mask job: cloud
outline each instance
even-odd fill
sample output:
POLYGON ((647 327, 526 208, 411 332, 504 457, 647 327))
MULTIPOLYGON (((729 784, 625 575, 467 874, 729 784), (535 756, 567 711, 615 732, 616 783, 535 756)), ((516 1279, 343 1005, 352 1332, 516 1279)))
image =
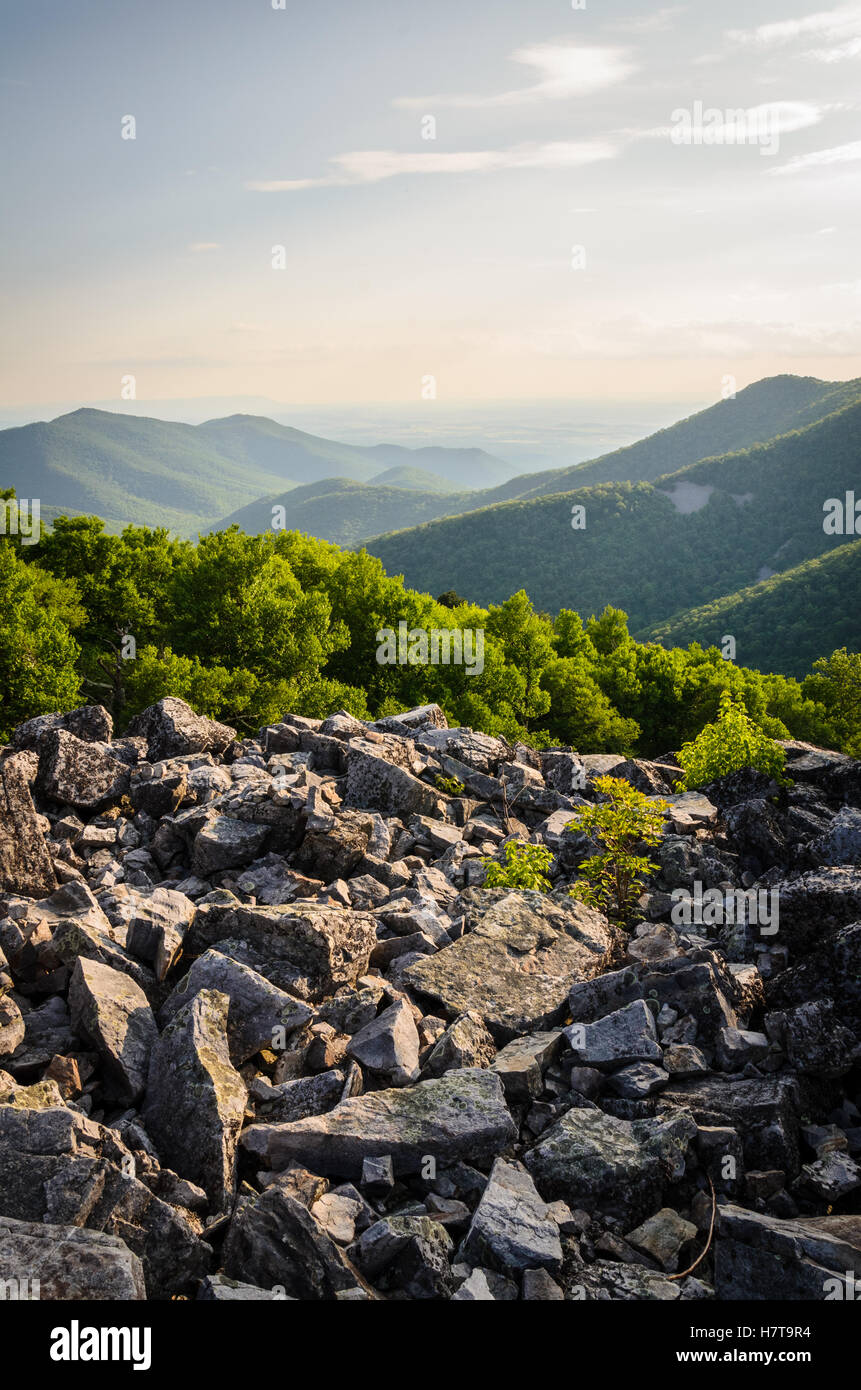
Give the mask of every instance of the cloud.
POLYGON ((515 169, 556 169, 576 167, 615 157, 619 149, 608 141, 593 140, 578 142, 526 143, 499 150, 439 152, 356 151, 337 156, 329 162, 336 166, 332 173, 318 178, 291 180, 258 180, 246 182, 246 188, 259 192, 286 192, 318 187, 376 183, 396 176, 410 174, 449 174, 491 172, 515 169))
POLYGON ((399 107, 429 109, 445 107, 474 108, 502 107, 546 100, 556 100, 587 95, 620 82, 638 70, 630 60, 627 50, 616 47, 592 47, 576 44, 543 43, 516 50, 510 58, 536 70, 539 79, 531 85, 494 94, 440 94, 429 96, 396 98, 394 104, 399 107))
POLYGON ((195 253, 205 253, 219 248, 221 244, 213 242, 195 242, 188 245, 188 251, 195 253))
POLYGON ((750 30, 730 30, 726 36, 734 43, 749 44, 761 47, 773 47, 804 40, 824 40, 825 47, 805 49, 806 55, 825 62, 833 62, 856 56, 861 52, 861 4, 853 3, 827 11, 822 11, 798 18, 764 24, 750 30))
POLYGON ((799 173, 809 169, 834 166, 861 160, 861 140, 809 153, 797 157, 785 164, 769 170, 770 175, 787 175, 799 173))

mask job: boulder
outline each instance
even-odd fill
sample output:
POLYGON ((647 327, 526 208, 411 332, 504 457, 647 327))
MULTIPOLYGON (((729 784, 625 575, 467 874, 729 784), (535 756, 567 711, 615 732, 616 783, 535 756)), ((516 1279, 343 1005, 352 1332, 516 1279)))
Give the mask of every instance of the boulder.
POLYGON ((232 1062, 237 1067, 265 1047, 274 1050, 283 1048, 286 1038, 311 1020, 312 1012, 308 1005, 280 990, 258 972, 215 949, 210 949, 194 961, 187 975, 182 979, 162 1006, 160 1017, 163 1023, 169 1023, 179 1011, 203 990, 215 990, 229 999, 227 1023, 228 1044, 232 1062))
POLYGON ((471 930, 452 945, 407 967, 403 976, 409 987, 439 1007, 449 1019, 468 1011, 479 1014, 496 1041, 502 1045, 518 1035, 550 1029, 564 1017, 571 981, 596 976, 608 962, 614 938, 605 917, 575 900, 532 892, 512 892, 505 890, 472 890, 463 897, 469 900, 471 930))
POLYGON ((265 1159, 276 1171, 296 1160, 321 1173, 359 1179, 365 1158, 390 1156, 396 1174, 420 1173, 425 1156, 432 1155, 440 1165, 463 1159, 476 1166, 488 1165, 517 1136, 498 1077, 483 1069, 464 1069, 407 1088, 379 1091, 344 1101, 331 1113, 283 1125, 253 1125, 242 1134, 243 1147, 265 1159))
POLYGON ((167 758, 200 753, 224 754, 237 737, 235 730, 227 726, 197 715, 185 701, 175 697, 166 697, 143 711, 131 720, 126 734, 147 739, 149 762, 158 762, 167 758))
POLYGON ((573 1206, 600 1212, 629 1222, 640 1220, 659 1206, 665 1183, 684 1174, 686 1150, 697 1129, 691 1116, 683 1111, 669 1118, 626 1121, 596 1110, 573 1109, 567 1111, 526 1154, 524 1160, 542 1195, 549 1199, 560 1198, 573 1206))
POLYGON ((334 993, 340 986, 352 985, 367 971, 371 953, 376 943, 376 920, 369 914, 301 902, 275 907, 246 907, 234 899, 222 904, 212 904, 199 908, 186 942, 187 949, 193 954, 229 939, 246 941, 266 965, 267 977, 277 980, 274 967, 283 965, 295 988, 304 990, 309 999, 320 1000, 334 993))
POLYGON ((0 1217, 0 1288, 14 1282, 17 1297, 78 1302, 103 1301, 139 1301, 147 1298, 141 1261, 120 1238, 73 1225, 49 1225, 0 1217), (21 1289, 22 1281, 27 1285, 27 1293, 21 1289))
POLYGON ((46 736, 40 762, 39 785, 45 796, 57 802, 70 805, 81 810, 94 811, 121 798, 129 790, 130 774, 128 765, 118 757, 109 744, 86 742, 61 729, 55 729, 46 736))
POLYGON ((406 1000, 402 999, 395 1002, 353 1036, 348 1049, 348 1055, 354 1058, 368 1072, 387 1081, 390 1086, 405 1086, 417 1080, 419 1075, 419 1037, 412 1011, 406 1000))
POLYGON ((106 1073, 121 1098, 131 1103, 138 1101, 145 1090, 151 1053, 158 1038, 158 1030, 146 996, 130 977, 98 962, 78 957, 69 987, 69 1004, 73 1029, 83 1041, 92 1045, 101 1057, 106 1073))
POLYGON ((471 1263, 491 1266, 503 1273, 519 1275, 528 1269, 543 1268, 554 1273, 562 1267, 562 1252, 558 1228, 527 1170, 520 1164, 498 1158, 494 1163, 486 1186, 474 1215, 462 1248, 462 1257, 471 1263))
POLYGON ((715 1292, 720 1300, 828 1300, 857 1298, 857 1289, 861 1281, 861 1215, 809 1217, 785 1220, 729 1204, 719 1207, 715 1249, 715 1292))
POLYGON ((230 1061, 227 1038, 228 996, 212 990, 202 990, 174 1017, 152 1050, 143 1120, 164 1164, 203 1187, 215 1209, 221 1211, 230 1204, 235 1186, 236 1145, 247 1100, 246 1087, 230 1061))
POLYGON ((30 792, 29 771, 25 755, 0 758, 0 890, 43 899, 57 887, 56 875, 30 792))

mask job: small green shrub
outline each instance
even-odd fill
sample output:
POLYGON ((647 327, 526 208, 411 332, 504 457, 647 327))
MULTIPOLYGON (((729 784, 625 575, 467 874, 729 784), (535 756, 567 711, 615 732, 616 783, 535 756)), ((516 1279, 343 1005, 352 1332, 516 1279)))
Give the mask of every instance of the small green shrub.
POLYGON ((553 860, 553 856, 549 848, 512 839, 507 842, 504 849, 505 865, 488 858, 481 861, 488 866, 484 883, 484 887, 503 887, 515 889, 529 889, 542 892, 550 891, 551 884, 547 875, 553 860))
POLYGON ((655 846, 660 839, 667 802, 650 798, 638 791, 625 780, 606 776, 597 779, 595 786, 609 800, 586 806, 566 828, 596 838, 603 847, 602 852, 587 859, 579 866, 579 878, 570 891, 570 895, 623 921, 630 917, 645 878, 658 867, 647 858, 634 852, 642 845, 655 846))
POLYGON ((465 786, 455 778, 438 775, 435 779, 435 785, 437 789, 446 794, 455 797, 463 796, 466 790, 465 786))
POLYGON ((721 695, 718 720, 704 727, 694 740, 683 745, 679 753, 679 761, 686 775, 677 784, 677 790, 684 791, 700 787, 727 774, 749 767, 782 781, 786 753, 753 722, 742 703, 736 702, 728 691, 721 695))

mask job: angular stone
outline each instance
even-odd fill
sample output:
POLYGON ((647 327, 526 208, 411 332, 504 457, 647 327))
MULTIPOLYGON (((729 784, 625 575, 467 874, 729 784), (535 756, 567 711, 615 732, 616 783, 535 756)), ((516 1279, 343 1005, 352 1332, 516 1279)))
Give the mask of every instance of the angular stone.
POLYGON ((367 972, 370 956, 376 942, 376 920, 371 914, 305 904, 290 904, 279 907, 245 907, 235 900, 227 906, 214 905, 199 908, 185 946, 193 955, 224 940, 235 939, 247 942, 267 966, 285 965, 298 984, 304 980, 308 998, 319 1000, 334 994, 341 986, 352 985, 367 972))
POLYGON ((228 996, 203 989, 172 1020, 152 1051, 143 1120, 164 1164, 203 1187, 218 1212, 228 1207, 235 1187, 236 1144, 243 1119, 248 1090, 230 1061, 227 1039, 228 996))
POLYGON ((147 1298, 141 1261, 118 1237, 72 1225, 49 1225, 15 1220, 0 1215, 0 1288, 14 1280, 18 1298, 72 1301, 138 1301, 147 1298), (26 1280, 27 1292, 22 1291, 21 1282, 26 1280))
POLYGON ((347 1052, 365 1069, 374 1075, 386 1078, 391 1086, 406 1086, 419 1077, 419 1038, 411 1008, 404 999, 397 1001, 353 1036, 347 1052))
POLYGON ((472 890, 464 896, 474 914, 471 930, 448 948, 410 965, 403 973, 408 985, 437 1004, 450 1017, 469 1010, 480 1015, 499 1044, 522 1034, 547 1030, 562 1020, 572 980, 598 974, 608 960, 613 938, 608 922, 599 913, 569 898, 557 899, 537 893, 500 890, 472 890))
POLYGON ((736 1130, 742 1139, 746 1167, 753 1169, 781 1169, 794 1177, 799 1171, 798 1127, 801 1101, 797 1082, 793 1079, 768 1077, 761 1080, 731 1080, 713 1076, 672 1083, 662 1092, 661 1103, 688 1110, 700 1126, 727 1126, 736 1130))
POLYGON ((373 1297, 373 1293, 352 1265, 346 1255, 305 1206, 280 1183, 275 1182, 258 1197, 242 1200, 230 1224, 224 1248, 223 1267, 226 1277, 249 1282, 262 1289, 277 1289, 289 1298, 308 1299, 331 1299, 340 1291, 362 1289, 373 1297))
POLYGON ((275 1291, 262 1289, 254 1285, 231 1279, 223 1274, 208 1275, 202 1283, 197 1296, 198 1301, 293 1301, 279 1288, 275 1291))
POLYGON ((216 815, 201 828, 195 838, 191 858, 192 872, 204 878, 215 873, 247 865, 259 856, 270 834, 270 827, 236 819, 227 815, 216 815))
POLYGON ((506 1096, 509 1100, 527 1101, 540 1095, 544 1087, 544 1072, 560 1051, 563 1035, 560 1030, 530 1035, 513 1040, 500 1050, 490 1064, 492 1070, 500 1076, 506 1096))
POLYGON ((185 701, 175 697, 167 697, 142 711, 128 726, 127 735, 146 738, 148 746, 148 760, 153 763, 169 758, 200 753, 223 754, 235 739, 235 730, 227 726, 197 715, 185 701))
POLYGON ((181 953, 184 934, 193 919, 195 910, 194 904, 183 893, 157 886, 148 893, 135 893, 131 900, 126 932, 126 947, 131 953, 152 964, 158 981, 162 981, 181 953))
POLYGON ((264 1048, 277 1049, 283 1047, 287 1036, 311 1021, 312 1012, 308 1005, 279 989, 253 969, 213 948, 194 961, 189 972, 179 983, 163 1005, 159 1018, 166 1023, 202 990, 216 990, 229 998, 227 1029, 231 1061, 238 1066, 264 1048))
POLYGON ((151 1053, 158 1039, 158 1030, 146 996, 132 979, 106 965, 79 957, 75 965, 69 989, 69 1004, 73 1029, 83 1041, 90 1043, 101 1057, 106 1073, 123 1099, 135 1104, 146 1088, 151 1053))
POLYGON ((129 767, 112 750, 111 745, 88 743, 63 730, 55 730, 46 737, 40 763, 39 784, 45 795, 55 801, 91 811, 117 800, 128 791, 130 780, 129 767))
POLYGON ((8 1056, 13 1053, 26 1038, 26 1027, 19 1006, 12 998, 0 995, 0 1059, 8 1056))
POLYGON ((12 734, 11 743, 17 749, 41 749, 48 734, 53 730, 62 729, 87 742, 101 743, 110 742, 113 732, 113 720, 108 711, 101 705, 90 705, 78 708, 65 714, 53 713, 36 717, 16 727, 12 734))
POLYGON ((621 1097, 635 1100, 644 1099, 662 1089, 669 1081, 669 1074, 662 1068, 646 1062, 640 1062, 625 1067, 611 1076, 608 1083, 610 1090, 621 1097))
POLYGON ((364 1232, 354 1248, 356 1259, 365 1274, 381 1282, 381 1287, 394 1290, 409 1299, 443 1298, 450 1292, 451 1276, 449 1257, 453 1249, 453 1242, 441 1224, 422 1214, 406 1214, 386 1217, 372 1225, 364 1232))
POLYGON ((496 1046, 479 1014, 468 1012, 457 1017, 442 1034, 433 1047, 424 1065, 422 1074, 425 1079, 442 1076, 445 1072, 455 1069, 489 1066, 496 1054, 496 1046))
POLYGON ((663 1208, 626 1236, 630 1245, 654 1259, 669 1273, 677 1271, 679 1253, 685 1244, 693 1240, 697 1234, 697 1227, 683 1218, 672 1208, 663 1208))
POLYGON ((861 1215, 811 1217, 783 1220, 730 1205, 719 1206, 715 1254, 715 1292, 720 1300, 821 1300, 857 1297, 856 1290, 861 1279, 861 1215))
POLYGON ((765 1034, 732 1028, 721 1028, 717 1035, 716 1058, 718 1065, 725 1071, 740 1071, 749 1063, 756 1063, 762 1060, 768 1055, 770 1044, 765 1034))
POLYGON ((574 1108, 566 1112, 526 1154, 524 1160, 542 1194, 591 1211, 596 1209, 624 1220, 639 1220, 653 1210, 667 1181, 684 1173, 686 1148, 697 1130, 692 1118, 683 1112, 664 1120, 624 1121, 598 1111, 574 1108))
MULTIPOLYGON (((363 739, 354 739, 348 744, 345 804, 352 807, 369 808, 404 819, 413 814, 435 815, 441 795, 417 778, 406 765, 399 765, 381 755, 380 746, 363 739)), ((402 763, 407 764, 410 760, 407 754, 387 745, 386 751, 393 756, 400 756, 402 763)))
POLYGON ((28 897, 43 898, 57 887, 56 875, 32 800, 26 766, 19 755, 0 759, 0 891, 18 893, 28 897))
POLYGON ((607 1071, 636 1062, 661 1063, 663 1056, 658 1040, 654 1014, 643 1001, 636 1001, 626 1007, 608 1015, 592 1024, 575 1023, 563 1031, 577 1063, 607 1071))
POLYGON ((562 1250, 559 1238, 559 1229, 537 1191, 530 1175, 522 1165, 497 1158, 493 1165, 488 1182, 474 1215, 462 1249, 462 1257, 473 1263, 494 1267, 503 1273, 519 1273, 539 1267, 558 1272, 562 1263, 562 1250))
POLYGON ((364 1159, 390 1156, 396 1174, 420 1173, 424 1157, 434 1156, 438 1166, 463 1158, 476 1166, 487 1165, 516 1137, 516 1130, 506 1107, 499 1079, 488 1071, 468 1068, 406 1088, 380 1091, 344 1101, 331 1113, 285 1125, 252 1125, 242 1136, 243 1146, 267 1160, 270 1167, 280 1169, 297 1160, 317 1172, 353 1178, 361 1177, 364 1159))

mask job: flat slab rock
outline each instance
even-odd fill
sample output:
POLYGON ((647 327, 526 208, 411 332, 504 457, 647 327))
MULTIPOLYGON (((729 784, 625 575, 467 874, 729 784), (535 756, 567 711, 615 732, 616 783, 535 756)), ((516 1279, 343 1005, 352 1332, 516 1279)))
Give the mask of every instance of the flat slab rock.
POLYGON ((475 890, 470 915, 472 929, 450 947, 409 965, 403 973, 407 985, 430 1000, 450 1017, 469 1011, 480 1015, 498 1043, 505 1044, 520 1035, 544 1030, 563 1020, 572 981, 592 978, 606 968, 614 941, 611 929, 603 915, 574 900, 527 892, 508 892, 504 890, 475 890))
POLYGON ((462 1159, 475 1166, 489 1165, 518 1135, 506 1105, 499 1077, 484 1069, 462 1069, 406 1088, 378 1091, 344 1101, 330 1113, 280 1125, 254 1125, 243 1131, 242 1145, 278 1171, 296 1161, 321 1174, 361 1179, 363 1160, 390 1155, 396 1175, 420 1172, 424 1157, 433 1156, 439 1165, 462 1159))

